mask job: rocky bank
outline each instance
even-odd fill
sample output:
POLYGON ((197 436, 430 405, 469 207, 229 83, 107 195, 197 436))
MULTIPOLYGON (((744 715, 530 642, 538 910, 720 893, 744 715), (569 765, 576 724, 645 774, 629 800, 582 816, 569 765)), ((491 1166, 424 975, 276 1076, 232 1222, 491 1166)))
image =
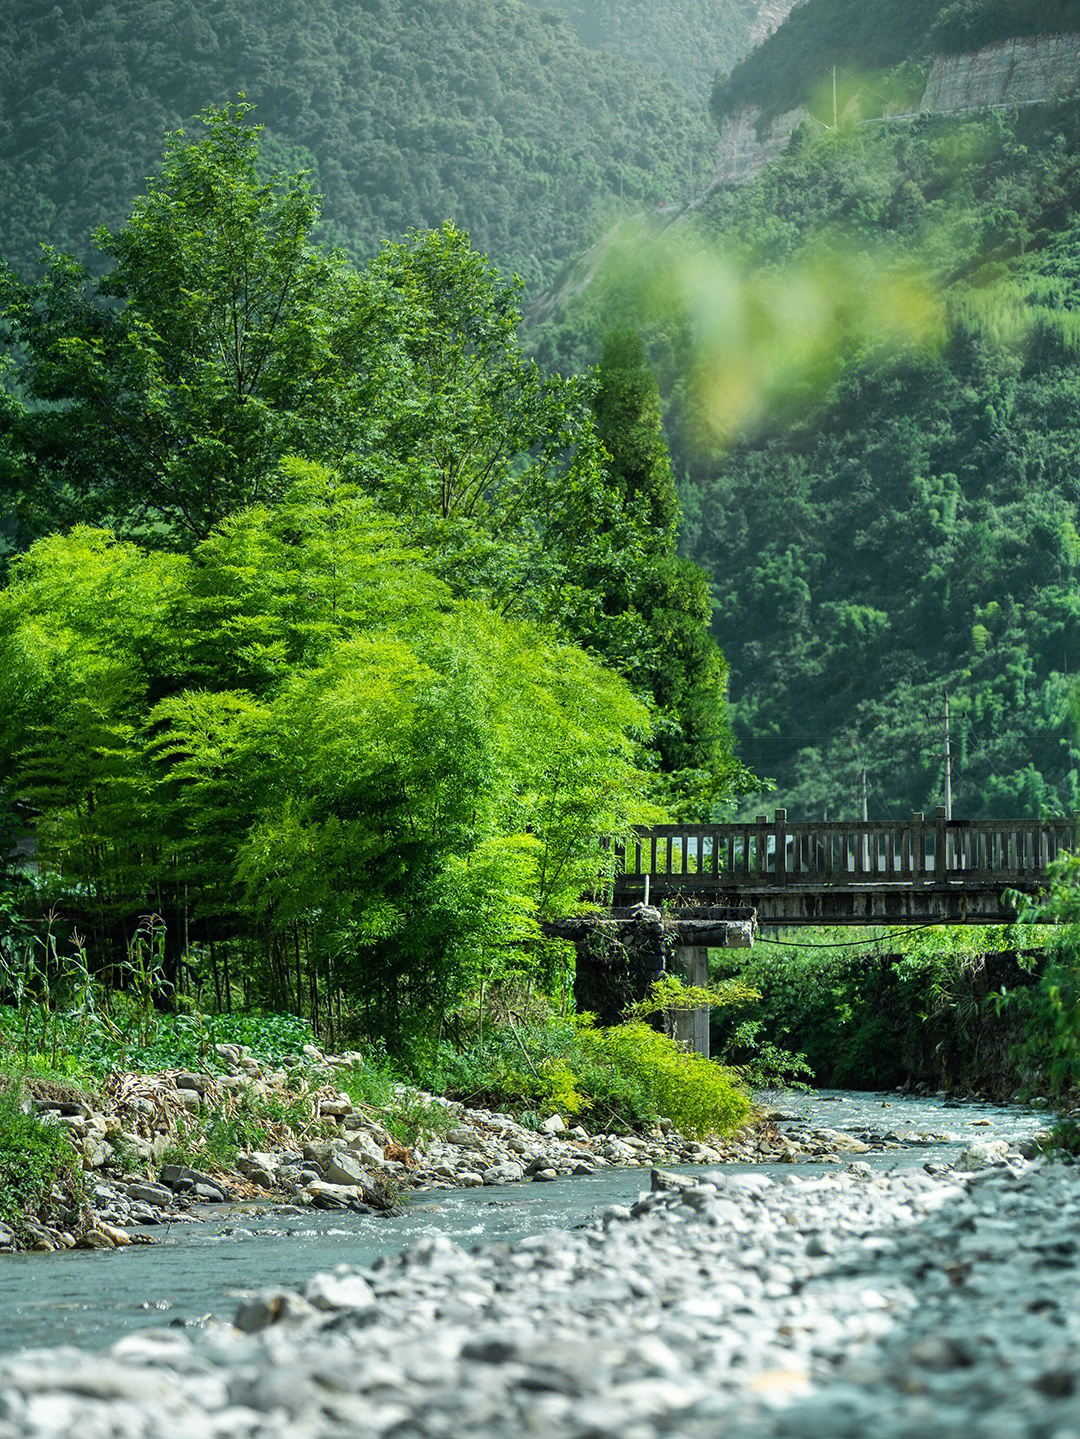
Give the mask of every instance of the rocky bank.
POLYGON ((427 1136, 411 1149, 393 1138, 372 1106, 356 1105, 334 1080, 362 1056, 327 1054, 313 1046, 289 1065, 269 1065, 239 1046, 220 1045, 215 1074, 172 1070, 157 1075, 113 1074, 106 1083, 102 1103, 45 1093, 32 1101, 41 1119, 62 1126, 87 1168, 91 1211, 28 1224, 21 1238, 0 1225, 0 1248, 104 1248, 145 1241, 155 1225, 205 1214, 204 1206, 251 1199, 368 1212, 394 1208, 410 1191, 546 1181, 618 1167, 794 1162, 806 1158, 836 1163, 873 1151, 887 1151, 939 1137, 895 1133, 887 1127, 845 1130, 761 1111, 734 1139, 704 1143, 679 1134, 666 1120, 640 1136, 597 1132, 553 1114, 538 1130, 525 1127, 508 1114, 473 1108, 417 1091, 399 1091, 398 1100, 421 1106, 431 1119, 427 1136), (220 1171, 195 1152, 189 1163, 167 1162, 171 1149, 209 1115, 259 1104, 272 1113, 294 1112, 301 1098, 311 1119, 306 1129, 272 1121, 261 1123, 268 1140, 261 1148, 240 1153, 234 1167, 220 1171))

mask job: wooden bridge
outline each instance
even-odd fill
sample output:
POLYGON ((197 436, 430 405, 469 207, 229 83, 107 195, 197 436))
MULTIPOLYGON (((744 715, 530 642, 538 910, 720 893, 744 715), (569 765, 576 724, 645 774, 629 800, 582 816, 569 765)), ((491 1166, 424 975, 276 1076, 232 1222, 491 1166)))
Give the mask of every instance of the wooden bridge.
POLYGON ((1010 923, 1016 916, 1003 897, 1007 890, 1032 895, 1045 883, 1048 866, 1060 853, 1077 848, 1079 826, 1073 821, 970 821, 950 819, 941 807, 929 822, 921 813, 904 822, 788 823, 786 810, 777 810, 773 822, 760 815, 754 823, 710 825, 668 825, 637 829, 632 842, 615 846, 614 907, 618 910, 642 902, 681 901, 690 906, 730 905, 754 909, 760 926, 1010 923))

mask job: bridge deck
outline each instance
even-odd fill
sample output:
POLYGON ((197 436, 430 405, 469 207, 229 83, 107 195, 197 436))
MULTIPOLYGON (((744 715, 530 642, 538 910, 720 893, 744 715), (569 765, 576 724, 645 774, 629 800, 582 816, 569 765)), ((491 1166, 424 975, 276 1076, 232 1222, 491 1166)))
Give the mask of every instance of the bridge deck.
POLYGON ((637 829, 629 845, 615 845, 614 903, 621 906, 643 900, 681 899, 690 903, 728 902, 754 906, 763 925, 853 924, 862 925, 915 922, 997 924, 1011 922, 1016 912, 1002 900, 1006 890, 1032 894, 1045 884, 1049 863, 1077 844, 1077 827, 1072 821, 946 821, 943 809, 929 822, 919 813, 908 821, 892 823, 788 823, 786 811, 780 809, 771 823, 762 815, 755 823, 702 826, 669 825, 637 829))

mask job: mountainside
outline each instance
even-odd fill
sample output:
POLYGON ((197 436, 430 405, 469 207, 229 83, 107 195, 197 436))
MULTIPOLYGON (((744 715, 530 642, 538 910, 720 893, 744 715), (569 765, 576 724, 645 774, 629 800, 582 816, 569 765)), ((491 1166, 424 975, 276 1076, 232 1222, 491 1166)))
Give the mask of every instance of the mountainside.
MULTIPOLYGON (((766 59, 802 54, 805 75, 828 73, 838 53, 907 77, 909 94, 891 94, 904 117, 861 125, 838 85, 838 128, 819 123, 777 136, 772 161, 742 186, 718 186, 696 210, 618 247, 594 280, 537 326, 534 343, 542 358, 585 364, 612 314, 637 316, 660 380, 665 422, 682 489, 685 550, 711 574, 717 600, 715 631, 730 663, 734 720, 742 759, 777 788, 751 801, 744 814, 785 804, 793 817, 855 817, 866 785, 870 813, 893 817, 941 803, 944 695, 950 700, 954 808, 957 815, 1010 817, 1080 809, 1080 101, 1071 82, 1080 72, 1080 39, 1056 28, 1074 7, 1039 10, 1053 34, 1000 34, 1005 5, 850 6, 844 0, 809 0, 731 79, 751 99, 748 77, 766 78, 766 59), (961 48, 935 55, 925 48, 935 36, 961 48)), ((780 117, 803 107, 811 89, 773 93, 780 117)), ((771 124, 760 88, 746 129, 771 124)))
POLYGON ((720 133, 714 185, 744 183, 777 158, 799 126, 809 121, 833 128, 840 119, 864 120, 921 113, 952 113, 996 106, 1039 103, 1064 98, 1080 90, 1080 10, 1070 2, 1033 8, 1005 2, 941 6, 938 0, 915 0, 887 18, 873 6, 854 5, 848 0, 811 0, 713 91, 711 106, 720 133))
POLYGON ((711 142, 701 105, 645 66, 587 49, 558 16, 516 0, 286 0, 254 8, 229 0, 196 6, 189 0, 64 0, 49 10, 30 0, 10 0, 0 36, 0 252, 25 271, 34 265, 42 239, 84 255, 90 224, 119 224, 159 156, 163 131, 181 126, 208 104, 225 104, 244 91, 266 129, 264 152, 286 168, 307 167, 325 199, 325 234, 357 255, 370 254, 386 238, 453 218, 498 265, 537 287, 605 225, 615 204, 655 207, 709 172, 711 142))
POLYGON ((1080 393, 1080 103, 1012 112, 809 134, 747 188, 717 195, 706 211, 716 234, 742 237, 764 266, 782 267, 800 247, 829 237, 840 253, 875 255, 882 285, 914 258, 939 298, 941 331, 924 345, 862 344, 839 361, 837 378, 824 394, 766 420, 725 455, 687 465, 688 544, 718 585, 718 628, 731 662, 737 729, 747 763, 779 784, 775 801, 799 815, 855 815, 865 772, 873 813, 931 809, 941 798, 943 692, 951 696, 955 812, 1007 817, 1080 808, 1077 696, 1080 665, 1080 439, 1075 422, 1080 393))
POLYGON ((774 34, 714 87, 711 104, 716 120, 755 106, 766 119, 803 104, 825 119, 831 118, 831 67, 841 70, 841 96, 850 100, 862 80, 876 79, 902 64, 919 65, 939 55, 957 54, 1020 38, 1076 32, 1080 27, 1080 12, 1074 0, 1042 0, 1037 6, 1023 0, 907 0, 900 6, 888 0, 810 0, 795 9, 774 34))
POLYGON ((607 49, 626 58, 655 66, 694 97, 704 101, 718 72, 726 75, 735 64, 776 30, 799 0, 530 0, 538 9, 565 15, 583 44, 592 49, 607 49))

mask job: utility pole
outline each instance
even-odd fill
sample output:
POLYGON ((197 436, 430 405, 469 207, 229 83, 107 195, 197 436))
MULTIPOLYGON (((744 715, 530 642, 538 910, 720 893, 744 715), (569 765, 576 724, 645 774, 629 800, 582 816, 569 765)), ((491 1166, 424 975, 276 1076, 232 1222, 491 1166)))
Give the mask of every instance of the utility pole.
POLYGON ((952 765, 950 731, 950 714, 949 693, 943 690, 944 706, 943 739, 944 759, 944 803, 946 820, 952 820, 952 765))
POLYGON ((861 771, 861 781, 860 785, 861 801, 861 806, 860 815, 863 823, 868 823, 868 797, 867 772, 864 766, 861 771))

